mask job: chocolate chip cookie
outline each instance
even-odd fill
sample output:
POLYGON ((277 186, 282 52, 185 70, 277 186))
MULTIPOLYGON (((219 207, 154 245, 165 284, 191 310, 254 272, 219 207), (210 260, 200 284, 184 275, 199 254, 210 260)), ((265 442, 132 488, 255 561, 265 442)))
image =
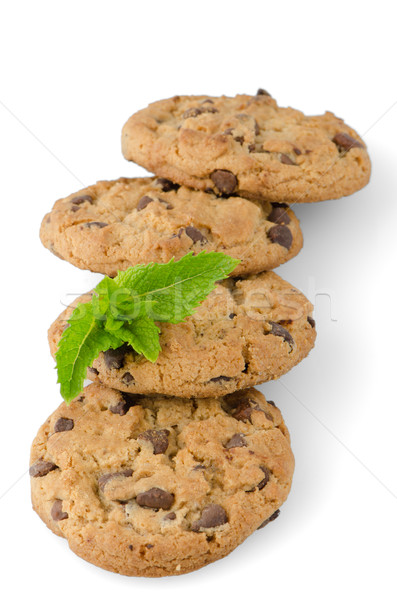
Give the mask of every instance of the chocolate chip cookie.
MULTIPOLYGON (((218 285, 192 316, 178 324, 160 323, 160 342, 162 349, 156 362, 152 363, 136 353, 127 345, 100 354, 86 374, 89 379, 103 383, 113 388, 131 393, 160 394, 182 397, 217 397, 279 377, 301 361, 313 347, 316 335, 312 313, 312 306, 305 296, 273 272, 267 272, 247 278, 228 279, 218 285)), ((58 342, 76 303, 90 300, 91 296, 87 295, 80 298, 60 315, 49 329, 49 340, 52 353, 56 352, 58 342)))
POLYGON ((235 270, 235 274, 249 274, 272 269, 296 255, 302 247, 303 240, 298 221, 293 212, 284 204, 253 202, 237 196, 219 198, 211 192, 195 191, 161 178, 145 178, 127 179, 123 178, 115 181, 102 181, 64 199, 58 200, 49 214, 44 217, 41 228, 41 239, 44 245, 58 256, 80 268, 98 272, 111 276, 134 265, 152 262, 166 263, 173 257, 179 258, 191 251, 221 251, 242 261, 235 270))
POLYGON ((30 470, 33 508, 54 533, 66 538, 72 551, 84 559, 105 569, 126 575, 155 577, 182 574, 197 569, 225 556, 254 531, 275 518, 290 489, 294 466, 288 433, 279 410, 253 388, 218 399, 186 400, 171 398, 126 395, 97 384, 91 384, 68 406, 63 403, 41 427, 32 445, 30 470))
POLYGON ((143 166, 157 175, 200 190, 210 190, 222 197, 233 194, 252 199, 293 203, 326 200, 351 194, 367 184, 370 176, 370 161, 363 141, 354 130, 329 111, 320 116, 306 116, 298 110, 279 107, 266 91, 259 90, 255 96, 239 95, 235 97, 179 96, 156 102, 133 115, 124 126, 122 134, 122 148, 125 157, 143 166))

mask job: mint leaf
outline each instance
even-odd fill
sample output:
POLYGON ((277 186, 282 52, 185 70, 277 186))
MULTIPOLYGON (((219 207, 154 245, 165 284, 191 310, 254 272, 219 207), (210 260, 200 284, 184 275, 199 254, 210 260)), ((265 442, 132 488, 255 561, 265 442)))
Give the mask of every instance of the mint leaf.
POLYGON ((239 261, 221 253, 212 252, 208 253, 203 252, 195 256, 191 252, 176 262, 172 258, 169 263, 165 264, 152 263, 146 266, 133 267, 124 272, 119 272, 113 281, 124 288, 129 288, 135 301, 141 300, 148 300, 154 302, 150 316, 155 321, 174 323, 178 323, 191 314, 194 310, 215 288, 215 282, 225 278, 237 265, 239 261))
POLYGON ((56 355, 58 374, 58 381, 61 385, 61 394, 68 403, 81 392, 87 369, 100 353, 127 343, 138 353, 144 355, 150 362, 155 362, 161 350, 159 339, 160 331, 155 322, 179 323, 194 312, 199 305, 215 287, 216 282, 227 277, 237 265, 239 261, 221 253, 212 252, 208 253, 203 252, 195 256, 191 253, 176 262, 173 258, 168 264, 138 265, 118 274, 113 280, 106 276, 94 289, 91 301, 77 306, 68 322, 69 326, 62 334, 56 355))
POLYGON ((56 355, 56 365, 58 372, 58 381, 61 385, 61 393, 67 404, 81 392, 86 375, 87 367, 92 365, 93 360, 98 356, 101 351, 119 347, 123 342, 108 332, 101 328, 93 316, 92 303, 78 305, 68 321, 69 325, 62 334, 56 355))
POLYGON ((94 317, 99 320, 106 320, 105 317, 110 308, 110 297, 117 293, 119 287, 114 281, 114 280, 106 276, 96 287, 94 291, 92 300, 93 312, 94 317))
POLYGON ((123 326, 124 322, 123 320, 114 318, 110 315, 108 315, 105 322, 104 322, 103 326, 105 330, 111 333, 115 333, 116 332, 123 326))
POLYGON ((120 286, 112 279, 107 276, 95 287, 92 301, 94 317, 98 320, 104 321, 106 329, 111 330, 117 329, 114 324, 114 320, 125 321, 130 321, 145 315, 150 312, 154 302, 146 298, 140 299, 133 297, 130 289, 120 286))
POLYGON ((125 325, 116 333, 122 340, 130 345, 137 353, 142 354, 151 362, 155 362, 161 349, 159 338, 160 329, 155 325, 154 321, 146 317, 143 317, 125 325))

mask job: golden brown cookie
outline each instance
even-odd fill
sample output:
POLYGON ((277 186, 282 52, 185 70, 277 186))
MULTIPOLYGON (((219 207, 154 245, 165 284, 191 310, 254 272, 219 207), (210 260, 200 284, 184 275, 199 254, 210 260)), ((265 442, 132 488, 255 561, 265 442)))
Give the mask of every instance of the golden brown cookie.
POLYGON ((125 157, 143 166, 157 175, 200 190, 211 190, 220 195, 236 194, 251 199, 293 203, 326 200, 351 194, 367 184, 370 176, 370 161, 363 141, 354 130, 329 111, 320 116, 306 116, 300 111, 290 108, 282 108, 263 90, 258 90, 257 96, 239 95, 235 97, 179 96, 155 102, 132 116, 124 126, 122 134, 122 148, 125 157))
POLYGON ((148 178, 122 179, 114 181, 102 181, 56 202, 51 212, 44 217, 40 233, 43 244, 58 256, 80 268, 115 276, 118 270, 124 270, 131 266, 152 262, 165 263, 173 257, 178 259, 191 251, 221 251, 241 260, 233 274, 250 274, 274 268, 296 255, 302 247, 303 240, 298 220, 287 205, 253 202, 237 196, 218 198, 215 194, 192 190, 163 179, 148 178))
POLYGON ((279 410, 253 388, 223 398, 194 400, 126 395, 97 384, 85 388, 82 395, 68 406, 63 403, 41 427, 32 445, 30 470, 33 508, 54 533, 66 538, 72 551, 84 559, 105 569, 126 575, 154 577, 183 574, 201 567, 227 555, 250 534, 276 516, 290 489, 294 466, 288 433, 279 410))
MULTIPOLYGON (((162 349, 156 362, 152 363, 136 353, 127 345, 100 354, 87 373, 88 378, 126 392, 152 394, 162 394, 181 397, 217 397, 279 377, 301 361, 313 347, 316 335, 312 313, 313 307, 304 295, 273 272, 267 272, 244 279, 229 279, 219 284, 199 307, 195 314, 178 324, 160 323, 160 342, 162 349)), ((52 353, 56 352, 58 342, 76 302, 59 316, 49 329, 49 340, 52 353)), ((91 296, 87 295, 77 300, 82 302, 90 300, 91 296)))

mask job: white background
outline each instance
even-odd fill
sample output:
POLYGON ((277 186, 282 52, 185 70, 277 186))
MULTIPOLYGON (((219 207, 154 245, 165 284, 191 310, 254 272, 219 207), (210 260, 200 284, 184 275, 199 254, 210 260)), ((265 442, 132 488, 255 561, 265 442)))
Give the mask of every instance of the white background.
POLYGON ((396 458, 396 272, 397 108, 395 23, 389 2, 253 2, 179 1, 47 2, 3 2, 0 18, 1 75, 0 79, 1 251, 1 370, 2 374, 0 512, 1 587, 7 596, 67 599, 94 595, 98 600, 124 595, 167 598, 250 597, 317 599, 395 597, 397 479, 396 458), (193 574, 159 580, 131 579, 102 571, 71 554, 65 541, 52 535, 30 509, 28 466, 29 446, 40 424, 60 403, 53 364, 47 348, 46 331, 69 293, 85 292, 99 278, 59 260, 41 246, 38 235, 40 220, 55 200, 99 179, 139 175, 144 171, 123 159, 120 150, 120 129, 130 114, 154 100, 176 94, 217 94, 254 93, 259 86, 268 89, 282 106, 291 105, 313 115, 330 109, 358 130, 367 142, 373 164, 371 184, 347 199, 297 207, 305 238, 304 248, 297 258, 278 269, 279 274, 307 293, 315 305, 318 335, 316 347, 308 359, 280 380, 260 387, 281 408, 292 435, 296 469, 292 491, 279 519, 250 538, 230 556, 193 574))

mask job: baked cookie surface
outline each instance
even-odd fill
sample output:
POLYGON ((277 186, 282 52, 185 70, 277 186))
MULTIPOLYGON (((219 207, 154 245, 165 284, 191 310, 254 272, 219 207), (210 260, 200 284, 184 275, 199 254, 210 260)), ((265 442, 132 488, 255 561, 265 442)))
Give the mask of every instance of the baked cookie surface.
POLYGON ((125 270, 130 266, 152 262, 166 263, 174 256, 177 260, 191 251, 221 251, 241 261, 233 274, 249 274, 272 269, 294 257, 302 247, 303 241, 298 219, 286 205, 255 202, 236 196, 218 198, 215 194, 192 190, 163 179, 148 178, 122 179, 114 181, 102 181, 56 202, 51 212, 44 217, 40 234, 43 244, 55 254, 80 268, 115 276, 118 270, 125 270))
MULTIPOLYGON (((162 349, 156 362, 152 363, 136 353, 127 345, 100 354, 86 374, 88 378, 129 393, 162 394, 181 397, 217 397, 279 377, 301 361, 313 347, 316 335, 312 313, 313 307, 305 296, 273 272, 267 272, 244 279, 228 279, 219 284, 199 307, 195 314, 178 324, 160 323, 160 342, 162 349)), ((59 316, 49 329, 49 341, 52 354, 56 352, 59 339, 77 302, 89 301, 92 297, 88 294, 78 299, 59 316)))
POLYGON ((237 194, 246 198, 290 203, 309 202, 338 198, 355 192, 368 183, 371 165, 364 143, 355 131, 330 112, 317 116, 306 116, 300 111, 290 108, 282 108, 263 90, 258 90, 257 96, 239 95, 235 97, 179 96, 155 102, 131 116, 124 126, 122 134, 122 148, 124 157, 141 165, 157 175, 168 178, 174 182, 202 190, 210 189, 221 195, 237 194))
POLYGON ((288 433, 279 410, 271 404, 257 390, 249 389, 220 399, 203 399, 199 402, 169 398, 126 395, 97 384, 91 384, 68 406, 63 403, 41 427, 32 445, 30 471, 33 508, 53 532, 67 539, 70 547, 80 557, 105 569, 126 575, 155 577, 188 573, 225 556, 254 531, 277 515, 290 490, 294 464, 288 433), (125 411, 119 411, 120 403, 125 406, 125 411))

